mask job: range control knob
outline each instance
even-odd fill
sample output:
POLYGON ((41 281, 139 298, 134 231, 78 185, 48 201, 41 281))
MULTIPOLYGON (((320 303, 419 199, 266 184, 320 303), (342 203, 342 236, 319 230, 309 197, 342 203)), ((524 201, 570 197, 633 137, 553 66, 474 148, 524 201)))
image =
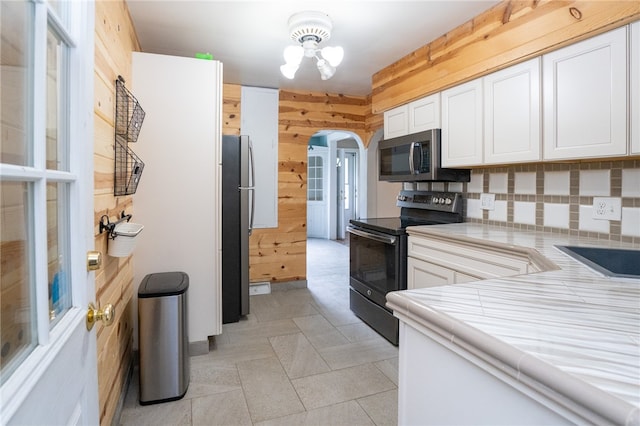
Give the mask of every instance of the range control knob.
POLYGON ((452 203, 452 202, 451 198, 447 198, 445 201, 446 206, 447 205, 451 205, 452 203))
POLYGON ((445 199, 441 197, 439 199, 439 203, 442 204, 446 203, 445 202, 445 199))

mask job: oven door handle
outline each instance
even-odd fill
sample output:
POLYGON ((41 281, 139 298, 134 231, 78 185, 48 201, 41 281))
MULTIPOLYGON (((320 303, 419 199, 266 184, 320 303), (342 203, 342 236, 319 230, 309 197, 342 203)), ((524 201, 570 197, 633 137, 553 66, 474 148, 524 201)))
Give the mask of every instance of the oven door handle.
POLYGON ((366 231, 349 225, 347 227, 347 231, 354 234, 362 237, 367 238, 380 242, 387 244, 394 245, 398 239, 394 236, 383 235, 366 231))

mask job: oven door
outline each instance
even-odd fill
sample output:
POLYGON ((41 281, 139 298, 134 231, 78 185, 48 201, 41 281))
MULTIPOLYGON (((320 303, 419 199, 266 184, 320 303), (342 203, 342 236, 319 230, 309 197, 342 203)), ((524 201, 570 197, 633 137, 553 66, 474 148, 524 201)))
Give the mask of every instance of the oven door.
POLYGON ((387 292, 406 289, 406 235, 392 235, 365 229, 351 225, 347 228, 350 235, 350 283, 352 288, 380 306, 385 308, 387 292))

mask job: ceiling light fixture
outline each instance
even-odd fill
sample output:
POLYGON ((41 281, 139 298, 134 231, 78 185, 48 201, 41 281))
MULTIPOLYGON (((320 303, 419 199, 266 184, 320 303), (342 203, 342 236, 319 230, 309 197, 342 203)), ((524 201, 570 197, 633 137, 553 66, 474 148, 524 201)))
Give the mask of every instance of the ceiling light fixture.
POLYGON ((321 49, 317 46, 330 38, 332 27, 332 22, 328 15, 321 12, 305 11, 294 14, 290 17, 288 22, 291 39, 299 44, 295 46, 289 46, 284 49, 285 64, 280 67, 281 72, 287 79, 293 79, 302 61, 303 57, 316 58, 318 70, 322 80, 328 80, 335 74, 336 68, 342 61, 344 54, 343 48, 327 46, 321 49))

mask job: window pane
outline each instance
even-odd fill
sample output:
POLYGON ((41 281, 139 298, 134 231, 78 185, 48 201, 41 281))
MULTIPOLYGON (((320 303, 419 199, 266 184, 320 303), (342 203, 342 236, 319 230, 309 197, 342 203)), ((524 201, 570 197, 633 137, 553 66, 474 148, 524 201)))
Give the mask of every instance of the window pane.
POLYGON ((58 18, 63 24, 68 24, 69 18, 68 20, 69 10, 69 1, 64 1, 50 0, 47 2, 50 6, 52 11, 58 18))
POLYGON ((31 184, 23 182, 0 182, 0 257, 1 261, 0 276, 0 311, 1 315, 0 326, 0 383, 4 382, 20 363, 36 345, 35 320, 35 297, 30 254, 34 249, 30 231, 31 225, 29 217, 31 184))
POLYGON ((46 141, 47 169, 58 170, 68 170, 66 158, 66 148, 60 131, 65 129, 59 126, 60 120, 60 110, 65 111, 60 108, 61 102, 64 98, 61 88, 60 68, 63 64, 63 46, 60 40, 49 29, 47 37, 47 76, 46 85, 47 89, 46 116, 46 141))
POLYGON ((69 279, 69 255, 67 233, 68 235, 68 214, 67 210, 68 200, 68 183, 47 183, 47 236, 48 270, 49 296, 50 318, 53 326, 71 306, 71 289, 69 279))
POLYGON ((31 165, 27 142, 28 138, 27 122, 28 106, 28 59, 30 34, 27 22, 32 22, 33 4, 29 2, 1 1, 0 6, 0 49, 2 53, 0 67, 0 129, 1 133, 0 148, 0 162, 21 165, 31 165))

